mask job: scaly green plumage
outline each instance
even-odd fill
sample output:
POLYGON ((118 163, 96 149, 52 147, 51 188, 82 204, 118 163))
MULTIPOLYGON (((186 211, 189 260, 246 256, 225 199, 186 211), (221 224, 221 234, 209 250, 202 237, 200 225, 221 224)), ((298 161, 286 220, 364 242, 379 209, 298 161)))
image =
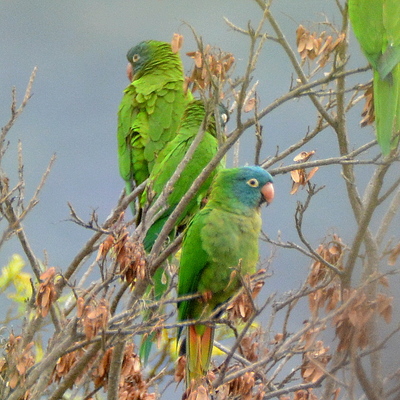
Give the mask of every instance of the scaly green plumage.
MULTIPOLYGON (((258 239, 261 227, 260 207, 263 201, 273 201, 272 176, 260 167, 243 167, 223 170, 215 177, 206 206, 195 215, 188 228, 182 246, 178 283, 178 297, 197 293, 203 296, 199 298, 178 303, 178 317, 180 321, 207 319, 217 307, 230 299, 240 288, 240 275, 254 274, 258 258, 258 239), (237 274, 233 274, 236 268, 237 274)), ((214 328, 199 323, 187 329, 186 341, 187 361, 187 375, 186 384, 189 385, 192 379, 199 380, 208 370, 213 344, 213 336, 214 328)))
MULTIPOLYGON (((146 203, 149 189, 153 197, 152 203, 158 198, 167 183, 183 159, 197 135, 206 116, 203 100, 193 100, 186 108, 181 125, 175 138, 162 150, 150 175, 148 188, 142 196, 142 204, 146 203)), ((216 154, 219 147, 214 116, 210 115, 208 119, 208 124, 203 137, 174 186, 173 190, 167 200, 168 208, 149 230, 145 239, 145 250, 150 251, 164 224, 179 202, 189 189, 193 182, 216 154)), ((224 162, 222 161, 201 186, 197 193, 186 207, 177 221, 176 226, 183 225, 200 206, 201 200, 205 197, 214 176, 220 169, 224 168, 224 162)), ((228 118, 227 110, 220 106, 221 125, 223 126, 228 118)))
MULTIPOLYGON (((176 136, 160 153, 149 178, 149 184, 142 196, 141 203, 145 204, 150 191, 153 197, 152 202, 154 203, 175 171, 187 152, 200 130, 206 114, 203 100, 194 100, 187 105, 181 125, 176 136)), ((147 252, 151 251, 153 245, 165 223, 193 182, 213 158, 219 149, 214 115, 209 115, 206 130, 193 155, 182 172, 167 200, 168 208, 163 214, 149 229, 144 241, 144 245, 147 252)), ((176 227, 182 229, 189 219, 200 207, 200 203, 206 195, 214 175, 225 166, 222 160, 220 163, 201 186, 196 194, 186 207, 176 222, 176 227)), ((166 284, 162 278, 163 269, 161 267, 153 277, 154 285, 154 297, 157 301, 165 291, 166 284)), ((140 352, 142 361, 146 362, 150 353, 152 337, 145 337, 142 343, 140 352)), ((228 116, 226 109, 220 106, 221 125, 224 126, 228 116)))
POLYGON ((182 65, 179 55, 172 52, 170 43, 149 40, 140 43, 128 51, 127 56, 129 63, 128 65, 132 81, 125 90, 118 112, 118 157, 120 174, 127 184, 127 192, 131 191, 134 184, 138 185, 148 178, 158 154, 175 135, 187 102, 183 87, 184 79, 182 65))
POLYGON ((394 135, 400 131, 400 7, 400 0, 348 0, 349 17, 355 34, 366 57, 373 68, 374 102, 377 140, 385 156, 398 145, 398 138, 392 140, 394 135))

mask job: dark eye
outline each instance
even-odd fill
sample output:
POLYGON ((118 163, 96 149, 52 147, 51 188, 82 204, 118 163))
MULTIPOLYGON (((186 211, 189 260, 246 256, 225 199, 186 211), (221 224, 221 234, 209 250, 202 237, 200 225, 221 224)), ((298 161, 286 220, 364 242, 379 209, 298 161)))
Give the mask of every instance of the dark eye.
POLYGON ((248 179, 247 183, 249 186, 254 187, 258 187, 259 185, 259 183, 257 179, 253 178, 249 180, 248 179))
POLYGON ((136 62, 139 61, 140 57, 140 55, 136 53, 137 54, 134 54, 132 58, 132 62, 136 62))

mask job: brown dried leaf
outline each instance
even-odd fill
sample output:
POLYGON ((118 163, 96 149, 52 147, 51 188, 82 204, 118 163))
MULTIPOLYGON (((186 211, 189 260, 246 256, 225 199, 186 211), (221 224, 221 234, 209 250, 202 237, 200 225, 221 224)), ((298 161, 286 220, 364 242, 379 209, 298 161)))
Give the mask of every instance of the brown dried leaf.
POLYGON ((392 318, 392 311, 393 311, 392 307, 393 297, 389 297, 383 294, 379 293, 378 292, 377 297, 378 313, 384 318, 385 322, 389 324, 391 322, 392 318))
POLYGON ((106 247, 111 247, 119 269, 118 271, 126 282, 133 285, 137 279, 142 279, 145 277, 146 269, 146 254, 142 243, 132 239, 129 234, 125 226, 121 226, 114 233, 112 237, 114 242, 111 245, 108 241, 106 247))
POLYGON ((312 382, 314 383, 320 379, 325 373, 324 371, 331 358, 330 354, 328 352, 330 347, 324 347, 322 341, 316 341, 313 350, 305 352, 303 355, 302 374, 303 379, 307 382, 312 382))
POLYGON ((108 235, 104 241, 100 244, 97 256, 96 257, 96 261, 99 261, 100 259, 104 259, 112 247, 114 243, 114 237, 111 233, 110 235, 108 235))
POLYGON ((276 335, 275 333, 274 340, 274 344, 277 344, 283 341, 284 339, 284 334, 282 333, 277 333, 276 335))
POLYGON ((305 183, 306 182, 308 182, 315 174, 319 168, 320 167, 314 167, 308 174, 306 177, 305 183))
MULTIPOLYGON (((318 169, 318 167, 314 167, 311 172, 307 174, 306 170, 302 168, 300 169, 294 170, 290 172, 292 181, 293 181, 292 186, 292 190, 291 188, 290 194, 295 194, 298 190, 300 186, 306 185, 308 181, 312 178, 318 169)), ((307 151, 303 151, 293 158, 295 162, 304 162, 308 160, 316 151, 305 152, 307 151)))
MULTIPOLYGON (((309 307, 313 315, 317 315, 319 310, 324 307, 326 311, 330 311, 334 310, 341 299, 341 285, 340 278, 334 275, 334 272, 324 264, 317 259, 312 265, 307 281, 312 288, 325 283, 327 285, 313 292, 308 296, 309 302, 309 307)), ((331 241, 320 244, 316 250, 316 253, 326 261, 340 270, 343 269, 342 260, 345 246, 342 242, 340 237, 334 234, 331 241)))
POLYGON ((29 343, 22 349, 22 336, 14 336, 11 332, 8 341, 4 347, 5 349, 5 357, 1 361, 1 371, 9 371, 6 378, 8 381, 8 385, 13 389, 18 385, 24 383, 25 375, 29 368, 34 365, 35 361, 32 350, 34 343, 32 342, 29 343))
POLYGON ((292 180, 296 183, 300 183, 301 181, 302 175, 302 171, 304 170, 294 170, 290 172, 292 180))
POLYGON ((290 194, 295 194, 298 190, 300 188, 300 184, 295 182, 292 185, 292 190, 291 188, 290 194))
POLYGON ((257 101, 255 97, 253 97, 249 99, 248 100, 244 106, 243 110, 246 114, 247 113, 253 110, 255 107, 257 101))
POLYGON ((175 382, 176 382, 180 383, 185 377, 186 361, 186 357, 184 356, 180 356, 177 361, 175 369, 174 378, 175 382))
POLYGON ((37 308, 42 317, 46 317, 51 306, 57 297, 57 293, 55 287, 54 280, 56 275, 56 271, 54 267, 51 267, 40 276, 41 283, 39 285, 35 302, 37 308))
POLYGON ((365 103, 361 115, 363 117, 361 121, 360 122, 361 127, 364 127, 373 124, 375 120, 374 102, 373 91, 373 87, 371 84, 366 90, 364 94, 365 99, 365 103))
POLYGON ((319 49, 321 46, 322 38, 316 38, 316 33, 312 34, 300 24, 296 31, 296 37, 297 49, 302 59, 304 60, 308 58, 312 60, 316 58, 319 53, 319 49))
POLYGON ((301 25, 296 29, 296 37, 297 49, 304 63, 306 58, 313 60, 319 55, 317 62, 320 68, 324 67, 329 60, 331 56, 345 40, 345 34, 340 33, 335 40, 331 35, 326 36, 325 31, 319 34, 315 33, 312 33, 301 25))
POLYGON ((296 162, 305 162, 315 154, 315 153, 314 149, 313 151, 308 151, 310 152, 303 151, 296 156, 295 156, 293 160, 296 162))
MULTIPOLYGON (((210 94, 213 89, 212 81, 216 79, 222 83, 226 81, 228 73, 234 63, 234 59, 233 55, 211 47, 208 45, 204 48, 203 55, 200 51, 196 51, 185 53, 194 60, 194 65, 190 76, 186 77, 185 82, 186 89, 190 88, 193 93, 198 89, 209 90, 210 94)), ((221 93, 221 98, 223 98, 225 94, 221 93)))
POLYGON ((388 261, 388 265, 393 266, 396 264, 397 260, 400 255, 400 243, 394 247, 390 253, 388 261))
POLYGON ((183 36, 179 34, 175 33, 174 32, 173 37, 171 43, 171 48, 173 53, 178 53, 182 47, 183 45, 183 36))
POLYGON ((19 379, 18 373, 14 372, 11 377, 9 381, 9 385, 11 389, 15 389, 16 385, 17 386, 19 379))
POLYGON ((80 318, 82 317, 84 311, 84 307, 85 301, 82 297, 79 297, 77 300, 77 317, 80 318))
POLYGON ((338 48, 345 40, 346 37, 344 33, 342 33, 333 41, 333 36, 328 36, 326 39, 325 43, 323 44, 319 50, 319 53, 320 57, 317 62, 321 68, 323 68, 329 60, 332 53, 334 53, 338 48))
POLYGON ((40 280, 44 283, 46 284, 55 276, 56 272, 55 267, 50 267, 49 269, 40 275, 40 280))
POLYGON ((259 332, 253 332, 253 333, 243 338, 240 344, 243 356, 248 360, 252 362, 256 362, 258 359, 258 348, 259 344, 260 334, 259 332))
POLYGON ((249 298, 247 292, 243 292, 238 296, 234 300, 227 308, 228 315, 231 320, 241 319, 245 322, 249 320, 252 315, 254 311, 253 305, 253 301, 259 293, 265 282, 261 280, 254 280, 258 277, 259 273, 257 273, 249 277, 247 275, 247 284, 250 290, 251 298, 249 298))

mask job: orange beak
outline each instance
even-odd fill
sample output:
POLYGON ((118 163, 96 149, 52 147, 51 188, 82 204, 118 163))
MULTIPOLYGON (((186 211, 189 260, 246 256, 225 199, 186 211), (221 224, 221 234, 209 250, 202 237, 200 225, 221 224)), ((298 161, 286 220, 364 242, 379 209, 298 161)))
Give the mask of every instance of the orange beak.
POLYGON ((261 192, 266 202, 269 204, 273 201, 274 197, 274 187, 272 183, 270 182, 266 184, 261 188, 261 192))

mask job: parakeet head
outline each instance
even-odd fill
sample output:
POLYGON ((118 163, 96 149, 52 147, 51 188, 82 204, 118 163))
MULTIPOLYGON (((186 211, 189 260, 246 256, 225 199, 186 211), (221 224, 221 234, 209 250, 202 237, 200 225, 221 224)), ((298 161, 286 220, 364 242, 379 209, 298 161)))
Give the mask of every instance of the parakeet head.
POLYGON ((151 41, 143 41, 138 44, 130 49, 127 54, 127 58, 129 62, 127 66, 127 71, 128 79, 133 80, 135 76, 139 73, 150 59, 152 55, 152 50, 151 41))
POLYGON ((160 67, 163 63, 167 63, 170 58, 174 59, 178 57, 174 52, 173 54, 170 43, 151 40, 143 41, 130 49, 127 53, 127 58, 129 62, 126 70, 128 78, 131 81, 138 78, 145 73, 146 69, 149 69, 153 67, 160 67))
MULTIPOLYGON (((188 103, 184 113, 183 120, 183 124, 189 125, 193 127, 199 125, 203 120, 206 114, 204 103, 204 101, 200 99, 195 99, 188 103)), ((221 102, 218 105, 218 113, 220 122, 220 126, 223 130, 229 119, 229 112, 225 106, 221 102)), ((216 111, 209 116, 207 129, 211 134, 216 135, 215 121, 215 117, 216 111)))
POLYGON ((220 120, 221 127, 224 128, 227 123, 229 120, 229 112, 227 108, 221 103, 218 104, 218 109, 220 120))
POLYGON ((215 200, 221 204, 238 208, 254 209, 259 207, 265 202, 268 204, 272 202, 274 195, 273 179, 271 175, 261 167, 255 166, 246 166, 246 167, 226 169, 219 172, 214 181, 210 199, 215 200))

